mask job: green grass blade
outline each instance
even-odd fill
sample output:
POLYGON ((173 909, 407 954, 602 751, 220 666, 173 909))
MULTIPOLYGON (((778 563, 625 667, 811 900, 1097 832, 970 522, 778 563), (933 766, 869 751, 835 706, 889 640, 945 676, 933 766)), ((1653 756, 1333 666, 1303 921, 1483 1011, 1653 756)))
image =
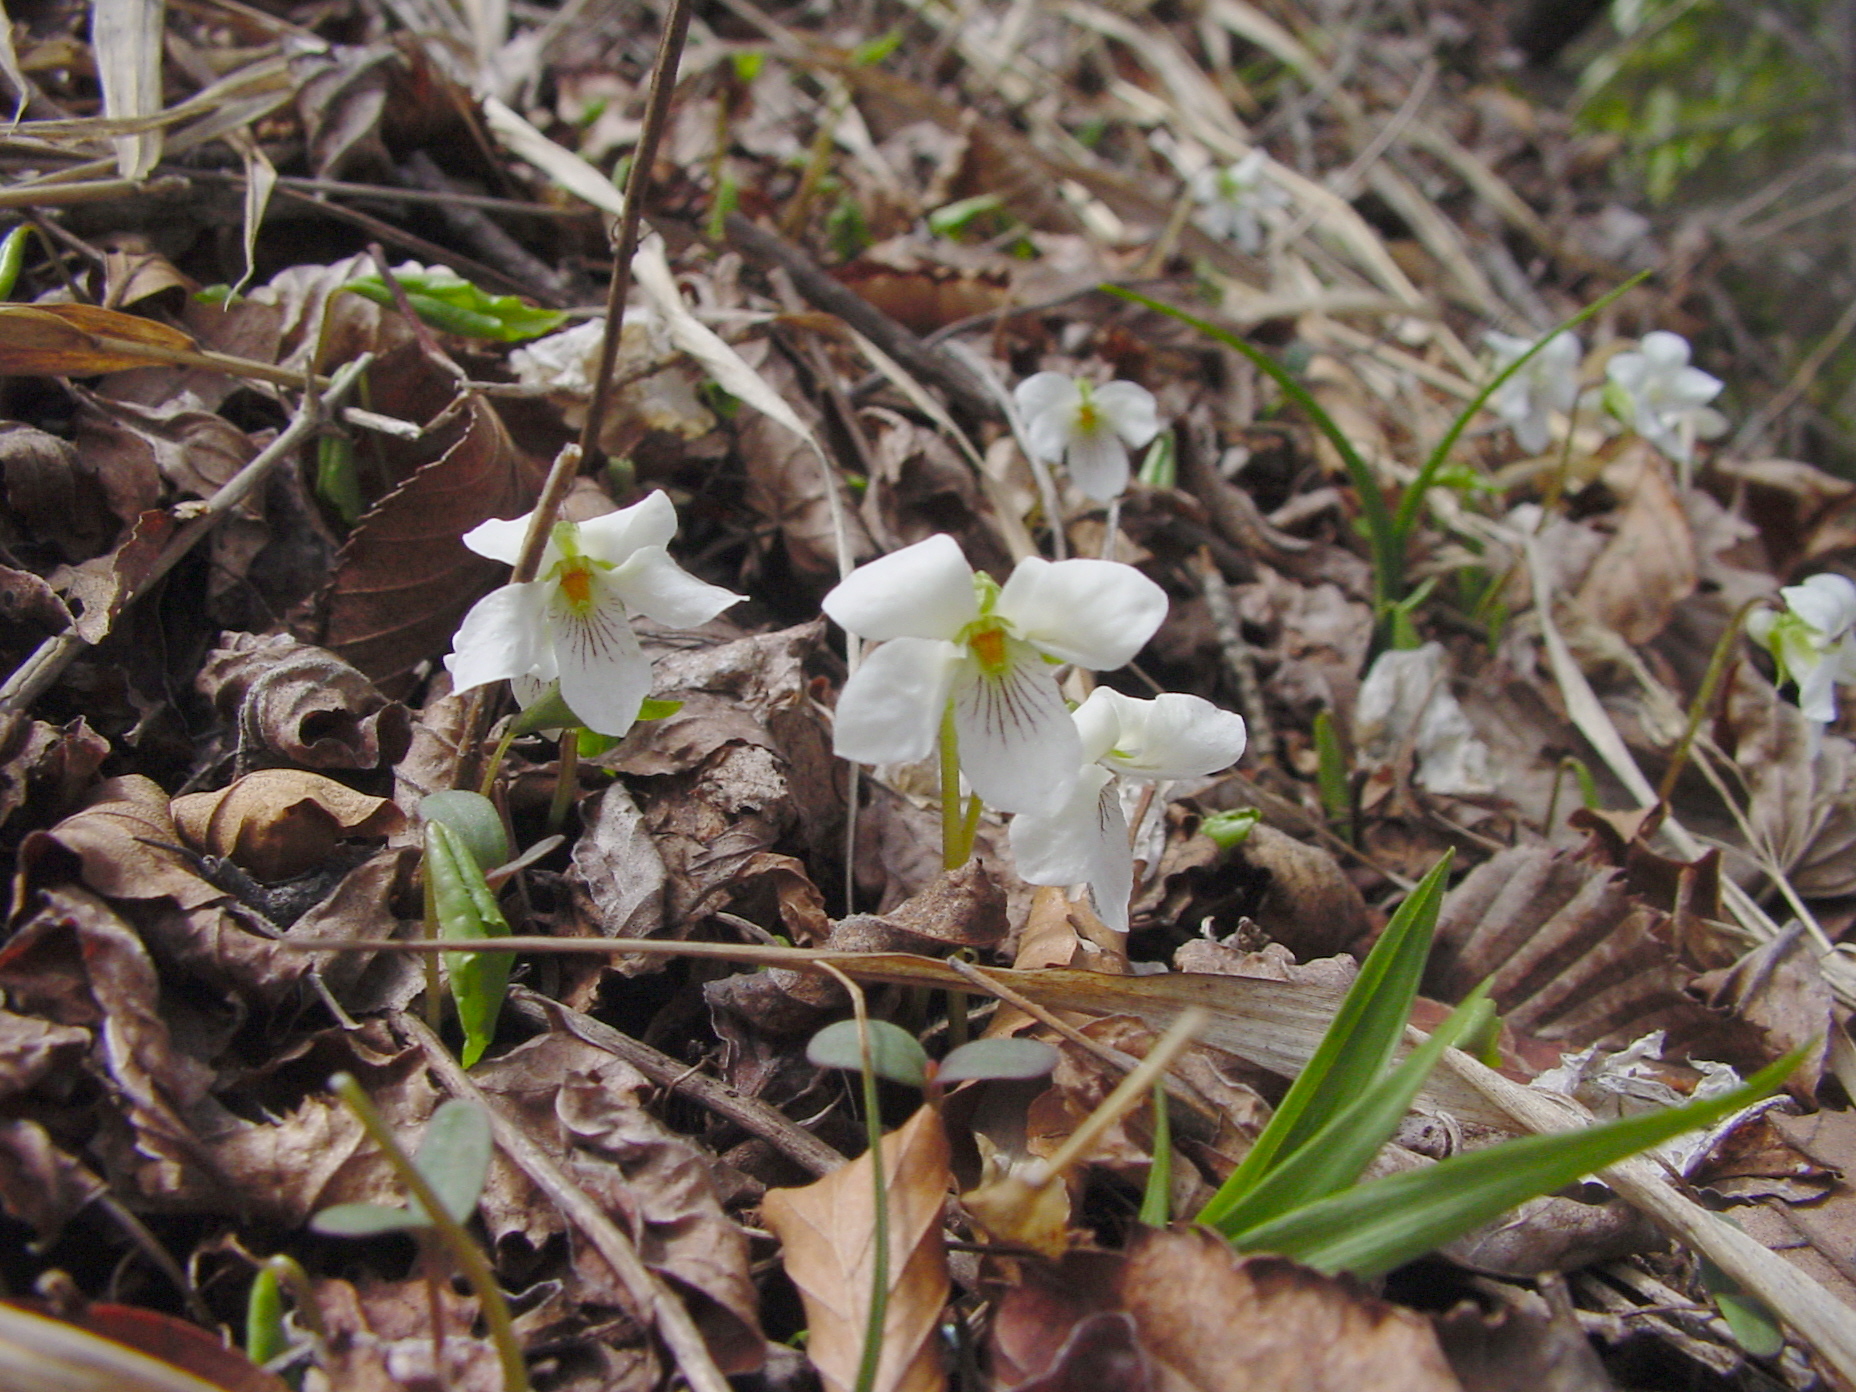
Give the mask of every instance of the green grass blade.
POLYGON ((1286 1157, 1323 1128, 1365 1092, 1377 1086, 1395 1054, 1421 978, 1453 856, 1447 852, 1399 907, 1365 962, 1320 1044, 1242 1163, 1200 1213, 1197 1221, 1215 1226, 1286 1157))
POLYGON ((1401 556, 1435 476, 1446 461, 1459 438, 1490 397, 1518 372, 1558 334, 1576 328, 1648 277, 1647 270, 1631 278, 1583 308, 1541 337, 1524 353, 1492 378, 1457 416, 1402 494, 1392 528, 1393 540, 1401 556))
POLYGON ((1311 393, 1271 356, 1229 331, 1168 304, 1121 286, 1102 284, 1101 290, 1165 315, 1212 338, 1244 356, 1276 383, 1283 393, 1302 410, 1338 451, 1353 483, 1368 532, 1373 561, 1376 619, 1402 593, 1403 545, 1374 472, 1342 430, 1311 393))
POLYGON ((1240 1239, 1244 1233, 1353 1185, 1376 1153, 1391 1138, 1422 1085, 1447 1048, 1455 1046, 1492 1015, 1485 983, 1470 994, 1419 1048, 1415 1049, 1394 1071, 1283 1160, 1258 1186, 1220 1217, 1215 1226, 1229 1238, 1240 1239))
POLYGON ((1524 1137, 1352 1188, 1246 1232, 1236 1244, 1241 1250, 1275 1252, 1329 1273, 1345 1271, 1370 1279, 1422 1255, 1529 1199, 1551 1192, 1629 1156, 1691 1130, 1705 1127, 1774 1092, 1799 1063, 1802 1053, 1793 1053, 1763 1070, 1743 1086, 1718 1097, 1574 1131, 1524 1137))

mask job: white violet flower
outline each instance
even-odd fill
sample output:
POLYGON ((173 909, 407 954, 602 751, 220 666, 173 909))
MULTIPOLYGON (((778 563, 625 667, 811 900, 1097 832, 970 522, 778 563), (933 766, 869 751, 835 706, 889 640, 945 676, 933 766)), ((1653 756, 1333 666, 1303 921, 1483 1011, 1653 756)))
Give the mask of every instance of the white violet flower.
POLYGON ((1027 378, 1016 387, 1013 398, 1024 421, 1029 446, 1039 459, 1064 463, 1080 491, 1102 503, 1118 497, 1127 487, 1131 471, 1128 449, 1146 445, 1161 429, 1154 396, 1133 382, 1114 381, 1102 386, 1047 370, 1027 378))
MULTIPOLYGON (((556 522, 546 545, 536 580, 501 587, 478 602, 465 617, 446 662, 459 691, 500 679, 560 680, 562 699, 590 730, 610 736, 622 735, 632 726, 651 685, 651 669, 630 626, 632 610, 673 627, 696 627, 745 597, 691 577, 671 559, 665 547, 678 527, 674 505, 664 493, 657 490, 636 505, 580 523, 556 522)), ((490 519, 463 536, 463 543, 477 554, 512 565, 517 561, 532 514, 512 520, 490 519)))
MULTIPOLYGON (((1578 397, 1581 350, 1577 337, 1564 330, 1554 336, 1489 398, 1488 406, 1511 426, 1517 443, 1531 454, 1540 454, 1551 441, 1551 413, 1571 411, 1578 397)), ((1494 355, 1494 370, 1499 373, 1533 347, 1533 340, 1491 331, 1484 338, 1494 355)))
POLYGON ((1836 718, 1836 683, 1856 683, 1856 583, 1839 574, 1821 573, 1781 590, 1784 610, 1757 610, 1747 620, 1748 635, 1772 651, 1781 679, 1797 683, 1800 710, 1807 720, 1826 726, 1836 718))
POLYGON ((1053 663, 1071 663, 1090 670, 1116 669, 1131 660, 1158 628, 1168 609, 1162 588, 1128 565, 1108 561, 1023 559, 1003 586, 972 570, 954 539, 939 533, 857 569, 822 600, 825 613, 851 633, 879 642, 846 683, 836 709, 834 747, 839 756, 861 763, 914 762, 933 751, 951 700, 961 769, 976 795, 997 809, 1018 812, 1050 807, 1068 797, 1082 762, 1080 740, 1058 688, 1053 663))
POLYGON ((1068 798, 1049 811, 1016 815, 1010 826, 1010 839, 1020 875, 1031 884, 1089 884, 1099 918, 1117 932, 1128 932, 1134 870, 1130 835, 1117 784, 1123 779, 1149 782, 1206 775, 1233 765, 1246 747, 1246 727, 1242 717, 1189 694, 1166 693, 1147 701, 1099 687, 1072 715, 1082 747, 1083 767, 1068 798))
POLYGON ((1648 441, 1682 465, 1692 462, 1694 440, 1712 438, 1726 430, 1727 420, 1707 405, 1723 388, 1722 381, 1690 365, 1690 344, 1681 336, 1664 330, 1645 334, 1637 350, 1618 353, 1609 360, 1605 369, 1612 390, 1606 396, 1614 411, 1648 441))
POLYGON ((1287 196, 1268 177, 1268 154, 1258 147, 1236 163, 1222 168, 1209 167, 1199 170, 1191 179, 1191 195, 1200 206, 1198 222, 1209 235, 1233 241, 1244 252, 1254 254, 1262 249, 1264 239, 1261 218, 1266 210, 1287 205, 1287 196))

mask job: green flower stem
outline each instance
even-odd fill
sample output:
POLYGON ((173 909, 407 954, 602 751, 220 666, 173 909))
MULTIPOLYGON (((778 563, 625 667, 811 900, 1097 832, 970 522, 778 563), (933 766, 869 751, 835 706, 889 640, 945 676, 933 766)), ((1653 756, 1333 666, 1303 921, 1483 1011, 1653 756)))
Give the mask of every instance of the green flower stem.
POLYGON ((559 833, 565 824, 577 786, 578 744, 578 730, 571 729, 563 732, 560 739, 559 763, 555 787, 548 815, 547 826, 550 833, 559 833))
POLYGON ((1737 650, 1737 641, 1748 617, 1752 611, 1768 602, 1764 597, 1756 597, 1747 601, 1735 612, 1714 649, 1702 683, 1691 705, 1684 731, 1657 791, 1658 801, 1666 806, 1691 752, 1699 727, 1713 703, 1728 669, 1730 659, 1737 650))
POLYGON ((963 833, 965 820, 962 811, 959 788, 960 777, 957 730, 955 725, 953 704, 950 699, 943 713, 939 740, 944 870, 951 871, 958 868, 966 861, 968 849, 963 833))
POLYGON ((486 798, 491 797, 502 765, 510 748, 518 734, 516 722, 512 721, 508 729, 500 739, 488 762, 478 791, 486 798))
MULTIPOLYGON (((425 984, 424 1011, 427 1024, 436 1034, 443 1026, 444 970, 439 953, 428 953, 422 957, 425 984)), ((422 876, 423 915, 421 927, 422 937, 430 943, 443 937, 439 920, 434 881, 435 877, 430 868, 426 867, 422 876)))
POLYGON ((530 1392, 528 1372, 510 1311, 484 1253, 448 1209, 401 1146, 354 1076, 342 1072, 331 1079, 330 1087, 354 1113, 392 1167, 397 1177, 429 1218, 437 1238, 477 1294, 488 1329, 503 1368, 505 1392, 530 1392))

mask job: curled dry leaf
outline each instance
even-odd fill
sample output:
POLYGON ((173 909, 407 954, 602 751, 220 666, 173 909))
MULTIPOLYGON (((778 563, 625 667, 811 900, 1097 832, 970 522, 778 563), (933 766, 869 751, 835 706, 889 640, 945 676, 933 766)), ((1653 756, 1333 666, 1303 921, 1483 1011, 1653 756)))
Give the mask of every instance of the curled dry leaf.
POLYGON ((360 672, 332 653, 281 634, 266 637, 227 632, 202 668, 195 685, 236 729, 241 764, 285 762, 317 769, 373 769, 398 763, 410 744, 410 718, 403 704, 386 700, 360 672))
POLYGON ((23 810, 32 821, 49 821, 71 811, 88 791, 111 747, 80 715, 60 728, 41 721, 16 722, 5 738, 4 762, 0 762, 0 825, 23 810))
POLYGON ((262 881, 280 881, 321 866, 343 839, 385 837, 404 826, 405 816, 391 800, 365 795, 321 775, 287 768, 254 772, 215 792, 183 795, 172 803, 174 823, 190 844, 204 853, 228 859, 262 881))
POLYGON ((143 366, 175 352, 191 352, 196 347, 192 338, 182 331, 136 315, 79 304, 19 305, 0 305, 0 372, 6 375, 88 377, 143 366))
MULTIPOLYGON (((946 1386, 937 1333, 950 1285, 941 1231, 944 1202, 951 1180, 948 1149, 939 1114, 925 1106, 901 1129, 882 1138, 890 1264, 881 1277, 889 1288, 875 1392, 934 1392, 946 1386)), ((805 1188, 769 1190, 763 1202, 763 1222, 782 1240, 785 1271, 802 1293, 810 1330, 807 1351, 828 1392, 848 1392, 856 1382, 876 1270, 873 1244, 874 1198, 869 1154, 805 1188)))
POLYGON ((57 1145, 39 1122, 24 1119, 0 1123, 0 1205, 10 1217, 30 1225, 41 1243, 54 1242, 69 1221, 107 1189, 91 1170, 57 1145))
MULTIPOLYGON (((1156 1386, 1176 1392, 1462 1392, 1426 1319, 1367 1294, 1351 1280, 1329 1277, 1275 1256, 1239 1256, 1220 1238, 1204 1229, 1145 1230, 1123 1255, 1075 1252, 1056 1267, 1032 1267, 1024 1283, 1006 1293, 997 1312, 992 1337, 993 1368, 1001 1387, 1017 1392, 1056 1365, 1081 1322, 1106 1312, 1122 1312, 1132 1321, 1138 1351, 1156 1386)), ((1121 1363, 1136 1362, 1123 1351, 1121 1363)))

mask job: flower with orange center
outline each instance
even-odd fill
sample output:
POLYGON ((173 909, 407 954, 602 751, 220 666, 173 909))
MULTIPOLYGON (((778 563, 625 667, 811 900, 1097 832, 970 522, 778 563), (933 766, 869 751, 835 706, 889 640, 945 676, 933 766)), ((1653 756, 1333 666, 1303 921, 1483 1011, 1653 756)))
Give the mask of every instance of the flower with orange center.
POLYGON ((1018 812, 1044 808, 1066 800, 1082 766, 1082 745, 1054 677, 1058 663, 1105 671, 1128 663, 1158 628, 1168 609, 1164 591, 1129 565, 1099 560, 1022 560, 1003 586, 972 570, 954 539, 942 533, 860 567, 823 599, 824 612, 853 634, 882 643, 865 658, 838 698, 834 742, 838 755, 858 762, 878 764, 920 761, 933 750, 950 702, 962 773, 980 799, 1000 810, 1018 812))
POLYGON ((1064 463, 1074 484, 1086 495, 1102 503, 1115 499, 1126 489, 1131 473, 1129 449, 1147 445, 1161 429, 1155 398, 1144 387, 1124 380, 1099 386, 1055 372, 1039 372, 1019 384, 1014 393, 1015 404, 1023 418, 1028 446, 1040 459, 1064 463))
MULTIPOLYGON (((559 679, 562 699, 587 728, 612 737, 624 734, 632 725, 651 686, 651 669, 630 627, 633 610, 668 626, 693 628, 743 597, 693 578, 671 559, 665 547, 677 530, 676 510, 660 490, 631 507, 580 523, 559 522, 553 528, 534 581, 505 585, 478 602, 465 617, 446 662, 459 691, 499 679, 543 684, 559 679)), ((465 545, 479 555, 514 565, 530 522, 525 518, 488 520, 462 537, 465 545)))

